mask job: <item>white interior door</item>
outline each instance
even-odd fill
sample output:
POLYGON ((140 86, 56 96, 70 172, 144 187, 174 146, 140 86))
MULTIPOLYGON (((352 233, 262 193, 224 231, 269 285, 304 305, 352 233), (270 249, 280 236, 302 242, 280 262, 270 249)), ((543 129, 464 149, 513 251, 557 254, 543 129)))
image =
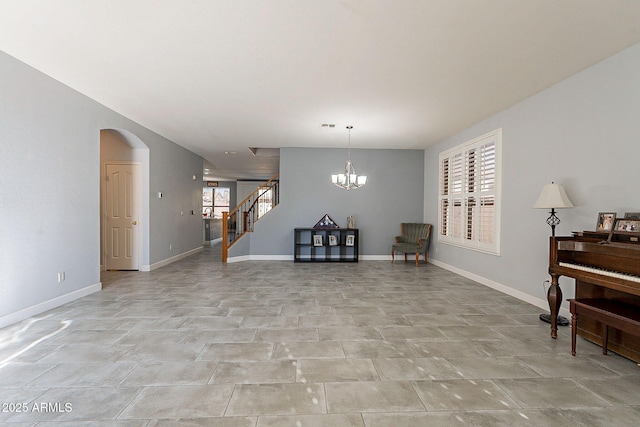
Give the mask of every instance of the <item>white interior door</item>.
POLYGON ((140 182, 139 166, 135 164, 106 164, 106 225, 105 230, 106 270, 139 270, 139 216, 140 182))

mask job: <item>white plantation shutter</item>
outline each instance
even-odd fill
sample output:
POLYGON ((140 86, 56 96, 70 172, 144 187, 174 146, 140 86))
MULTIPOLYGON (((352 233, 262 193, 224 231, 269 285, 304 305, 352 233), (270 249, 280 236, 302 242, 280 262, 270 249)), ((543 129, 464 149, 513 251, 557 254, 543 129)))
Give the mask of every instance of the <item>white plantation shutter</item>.
POLYGON ((440 153, 439 230, 438 236, 439 241, 499 255, 500 251, 499 242, 500 196, 500 155, 502 130, 498 129, 474 140, 440 153))

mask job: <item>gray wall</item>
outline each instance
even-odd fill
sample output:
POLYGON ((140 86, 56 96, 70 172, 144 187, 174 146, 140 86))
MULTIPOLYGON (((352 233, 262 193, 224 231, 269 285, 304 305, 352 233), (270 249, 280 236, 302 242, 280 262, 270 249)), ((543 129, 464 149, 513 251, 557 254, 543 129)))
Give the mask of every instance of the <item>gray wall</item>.
POLYGON ((149 143, 150 151, 150 177, 149 181, 150 197, 150 233, 150 264, 152 268, 164 260, 178 256, 196 248, 201 248, 203 240, 202 201, 202 183, 203 159, 189 151, 165 139, 161 139, 155 143, 149 143), (162 190, 163 198, 159 199, 156 194, 162 190), (193 180, 193 175, 197 176, 197 180, 193 180))
MULTIPOLYGON (((502 255, 498 257, 433 242, 431 258, 540 299, 546 299, 542 283, 547 280, 549 227, 545 222, 549 212, 531 209, 543 185, 553 181, 563 184, 576 208, 560 210, 558 214, 562 222, 556 230, 556 235, 570 235, 571 231, 595 229, 598 211, 617 211, 620 216, 626 211, 640 211, 640 168, 637 163, 640 156, 640 45, 636 45, 617 55, 578 74, 533 97, 526 100, 425 151, 425 221, 437 224, 438 176, 438 155, 441 151, 467 141, 499 127, 503 127, 502 255)), ((564 279, 562 285, 565 298, 573 297, 573 280, 564 279)))
POLYGON ((342 227, 346 227, 347 216, 353 215, 360 230, 360 255, 390 257, 390 248, 394 236, 400 234, 400 222, 421 222, 423 215, 423 199, 424 167, 422 150, 352 150, 351 158, 358 173, 368 175, 368 182, 364 187, 350 191, 339 189, 331 183, 330 175, 344 169, 347 151, 343 149, 283 148, 280 151, 280 204, 276 210, 256 223, 255 230, 251 237, 250 254, 254 256, 273 255, 293 255, 293 229, 297 227, 311 227, 327 213, 342 227))
POLYGON ((202 182, 192 180, 192 174, 202 175, 202 159, 195 155, 11 57, 0 51, 0 158, 2 162, 0 169, 0 326, 16 321, 78 297, 99 287, 100 277, 100 129, 125 129, 140 138, 149 149, 149 180, 152 198, 148 202, 151 236, 149 262, 153 264, 181 252, 202 246, 202 222, 199 215, 180 217, 179 210, 195 209, 200 212, 202 182), (168 197, 160 201, 152 197, 156 190, 164 190, 168 197), (58 284, 57 275, 61 271, 66 272, 66 280, 58 284), (168 242, 175 242, 174 251, 168 252, 168 242))

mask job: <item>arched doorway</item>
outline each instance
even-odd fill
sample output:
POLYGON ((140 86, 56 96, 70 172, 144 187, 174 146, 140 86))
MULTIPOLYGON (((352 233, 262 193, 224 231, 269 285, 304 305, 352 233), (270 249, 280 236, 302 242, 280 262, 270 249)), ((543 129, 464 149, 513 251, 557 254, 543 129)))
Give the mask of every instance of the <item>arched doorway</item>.
POLYGON ((101 166, 100 191, 100 225, 101 271, 110 269, 117 270, 130 270, 149 271, 149 149, 138 137, 127 131, 119 129, 103 129, 100 133, 100 162, 101 166))

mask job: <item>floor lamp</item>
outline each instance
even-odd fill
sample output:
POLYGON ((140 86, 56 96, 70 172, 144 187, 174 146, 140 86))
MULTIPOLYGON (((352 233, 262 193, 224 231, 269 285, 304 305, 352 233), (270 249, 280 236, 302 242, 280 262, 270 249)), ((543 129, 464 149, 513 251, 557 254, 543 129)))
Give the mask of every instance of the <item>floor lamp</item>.
MULTIPOLYGON (((568 197, 562 185, 551 182, 553 183, 544 185, 540 194, 537 200, 533 206, 536 209, 550 209, 550 215, 547 219, 547 223, 551 228, 552 236, 555 236, 555 227, 560 224, 560 220, 556 215, 555 209, 572 208, 574 206, 568 197)), ((561 316, 558 316, 557 321, 558 325, 566 326, 569 324, 569 320, 561 316)), ((551 314, 540 314, 539 319, 545 322, 551 323, 551 314)))

